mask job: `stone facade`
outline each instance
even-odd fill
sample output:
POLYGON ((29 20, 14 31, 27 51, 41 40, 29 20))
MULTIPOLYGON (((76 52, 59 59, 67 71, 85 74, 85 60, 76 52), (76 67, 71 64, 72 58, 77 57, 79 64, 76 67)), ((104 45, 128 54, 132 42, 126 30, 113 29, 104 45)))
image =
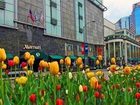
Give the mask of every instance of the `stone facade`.
MULTIPOLYGON (((38 10, 43 12, 43 1, 35 0, 33 2, 26 0, 20 0, 18 3, 18 21, 15 21, 16 25, 15 28, 0 27, 0 36, 1 34, 0 41, 0 47, 4 48, 9 52, 15 55, 19 55, 20 51, 24 51, 26 49, 23 49, 25 45, 40 46, 41 46, 41 51, 45 52, 47 54, 53 54, 62 55, 64 56, 69 55, 66 47, 67 43, 72 45, 72 55, 81 55, 81 51, 79 50, 78 49, 78 45, 79 46, 81 50, 81 46, 82 42, 76 40, 75 16, 74 9, 75 9, 74 0, 61 0, 61 18, 62 22, 61 29, 62 34, 61 37, 55 36, 47 35, 45 31, 46 29, 39 24, 35 23, 33 27, 31 22, 27 22, 27 15, 29 11, 30 7, 28 4, 32 4, 32 8, 36 7, 38 12, 38 10), (24 5, 26 8, 25 12, 24 10, 24 5), (35 3, 38 2, 40 3, 35 3)), ((99 48, 101 48, 102 49, 102 53, 103 55, 103 43, 104 45, 103 36, 103 10, 99 8, 92 3, 88 0, 85 0, 85 11, 86 15, 85 19, 86 19, 85 23, 89 22, 93 20, 96 22, 92 24, 90 24, 86 27, 87 41, 89 49, 89 56, 98 55, 99 53, 99 48)))

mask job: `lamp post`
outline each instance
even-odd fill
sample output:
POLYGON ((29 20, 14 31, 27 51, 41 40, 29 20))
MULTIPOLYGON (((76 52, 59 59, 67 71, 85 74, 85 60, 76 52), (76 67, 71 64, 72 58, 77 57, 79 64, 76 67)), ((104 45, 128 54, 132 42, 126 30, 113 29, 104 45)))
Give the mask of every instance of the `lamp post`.
POLYGON ((87 34, 87 30, 86 29, 88 24, 89 25, 90 23, 95 23, 94 19, 93 21, 90 21, 85 24, 85 26, 83 26, 83 40, 84 40, 84 67, 86 66, 86 54, 88 54, 88 46, 86 44, 87 43, 87 37, 86 34, 87 34), (86 45, 86 46, 85 45, 86 45))

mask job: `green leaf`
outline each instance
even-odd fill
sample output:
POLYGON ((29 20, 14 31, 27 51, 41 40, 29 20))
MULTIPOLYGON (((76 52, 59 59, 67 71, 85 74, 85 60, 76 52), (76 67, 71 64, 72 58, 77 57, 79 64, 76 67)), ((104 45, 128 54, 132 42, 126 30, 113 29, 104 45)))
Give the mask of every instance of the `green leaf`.
POLYGON ((4 105, 11 105, 9 98, 7 95, 5 95, 4 100, 4 105))

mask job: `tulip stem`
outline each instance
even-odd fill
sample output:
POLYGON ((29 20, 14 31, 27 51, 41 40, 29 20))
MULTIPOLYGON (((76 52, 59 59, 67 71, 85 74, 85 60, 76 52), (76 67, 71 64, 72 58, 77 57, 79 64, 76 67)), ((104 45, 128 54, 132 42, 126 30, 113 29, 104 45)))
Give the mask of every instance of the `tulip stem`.
POLYGON ((54 74, 53 84, 54 86, 54 105, 56 105, 56 78, 54 74))
POLYGON ((1 90, 0 88, 1 91, 2 99, 4 99, 4 91, 3 82, 2 74, 2 70, 1 66, 2 68, 2 63, 0 61, 0 86, 1 90))

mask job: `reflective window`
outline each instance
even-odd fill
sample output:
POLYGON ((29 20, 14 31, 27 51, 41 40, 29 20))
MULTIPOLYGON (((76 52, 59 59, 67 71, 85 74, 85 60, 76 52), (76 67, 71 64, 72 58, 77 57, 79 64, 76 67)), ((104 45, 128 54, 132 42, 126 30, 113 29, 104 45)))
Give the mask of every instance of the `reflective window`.
POLYGON ((1 2, 3 6, 4 7, 0 9, 0 25, 14 26, 14 0, 0 0, 0 4, 1 2))

